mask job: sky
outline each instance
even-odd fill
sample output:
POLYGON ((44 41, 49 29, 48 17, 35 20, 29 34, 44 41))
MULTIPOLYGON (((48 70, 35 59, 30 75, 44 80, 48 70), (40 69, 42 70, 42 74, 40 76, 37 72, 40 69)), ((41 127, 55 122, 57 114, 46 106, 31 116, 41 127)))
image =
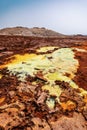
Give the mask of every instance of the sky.
POLYGON ((87 35, 87 0, 0 0, 0 29, 8 27, 11 27, 20 26, 32 28, 33 27, 44 27, 48 29, 50 29, 63 34, 70 34, 68 35, 75 34, 80 34, 87 35))

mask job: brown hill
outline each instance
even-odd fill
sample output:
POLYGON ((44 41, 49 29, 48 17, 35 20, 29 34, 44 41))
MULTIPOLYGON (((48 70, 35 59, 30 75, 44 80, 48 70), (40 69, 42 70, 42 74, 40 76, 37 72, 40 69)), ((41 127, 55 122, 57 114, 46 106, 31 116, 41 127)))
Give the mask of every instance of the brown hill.
POLYGON ((64 36, 64 35, 54 31, 44 28, 40 28, 36 27, 32 28, 22 27, 14 27, 12 28, 5 28, 0 30, 0 35, 14 35, 18 36, 16 35, 20 36, 18 35, 23 36, 29 36, 42 37, 57 37, 64 36))

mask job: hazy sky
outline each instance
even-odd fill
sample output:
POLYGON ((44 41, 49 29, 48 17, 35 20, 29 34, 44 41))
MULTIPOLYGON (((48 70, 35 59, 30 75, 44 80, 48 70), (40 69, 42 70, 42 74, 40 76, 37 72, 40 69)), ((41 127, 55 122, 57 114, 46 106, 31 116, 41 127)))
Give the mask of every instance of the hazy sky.
POLYGON ((32 27, 45 27, 64 34, 78 34, 76 33, 82 34, 86 34, 87 36, 87 0, 0 0, 0 28, 17 26, 32 27))

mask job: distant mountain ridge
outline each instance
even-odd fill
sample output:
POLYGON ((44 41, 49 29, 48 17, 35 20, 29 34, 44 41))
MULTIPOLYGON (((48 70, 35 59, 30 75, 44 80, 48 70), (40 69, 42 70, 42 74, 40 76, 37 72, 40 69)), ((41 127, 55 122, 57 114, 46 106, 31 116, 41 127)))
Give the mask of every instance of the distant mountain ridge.
POLYGON ((0 35, 9 35, 13 36, 11 35, 15 36, 13 35, 24 36, 30 36, 43 37, 56 37, 65 36, 63 34, 50 30, 43 27, 42 28, 36 27, 31 28, 23 27, 13 27, 11 28, 5 28, 0 30, 0 35))

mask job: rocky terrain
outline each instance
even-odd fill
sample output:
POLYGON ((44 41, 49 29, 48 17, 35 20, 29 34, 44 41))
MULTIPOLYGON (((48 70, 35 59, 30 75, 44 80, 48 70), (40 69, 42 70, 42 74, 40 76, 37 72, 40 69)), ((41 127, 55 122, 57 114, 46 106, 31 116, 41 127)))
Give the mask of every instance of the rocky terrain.
POLYGON ((12 31, 6 31, 10 29, 4 29, 0 31, 1 35, 0 36, 0 130, 87 130, 87 37, 81 36, 80 35, 76 36, 63 36, 63 38, 61 34, 51 31, 49 34, 49 31, 43 28, 41 29, 33 28, 34 32, 33 35, 29 29, 17 28, 24 33, 20 33, 21 31, 16 32, 17 27, 10 30, 12 31), (34 75, 32 77, 32 70, 34 75), (39 32, 35 34, 35 32, 39 32), (43 32, 44 29, 44 34, 43 32))

